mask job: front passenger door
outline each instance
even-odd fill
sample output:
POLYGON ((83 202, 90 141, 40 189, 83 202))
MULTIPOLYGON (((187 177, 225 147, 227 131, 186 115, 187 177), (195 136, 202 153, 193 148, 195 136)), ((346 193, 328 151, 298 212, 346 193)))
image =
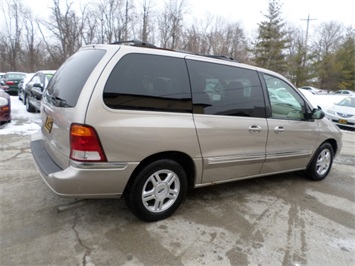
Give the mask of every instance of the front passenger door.
POLYGON ((268 96, 271 108, 271 116, 267 120, 269 128, 269 134, 266 149, 266 160, 261 170, 261 174, 268 173, 276 173, 291 170, 296 170, 303 169, 306 165, 315 147, 315 143, 318 136, 318 125, 316 121, 306 119, 306 113, 309 107, 303 99, 293 87, 280 78, 265 74, 262 74, 267 87, 268 96))

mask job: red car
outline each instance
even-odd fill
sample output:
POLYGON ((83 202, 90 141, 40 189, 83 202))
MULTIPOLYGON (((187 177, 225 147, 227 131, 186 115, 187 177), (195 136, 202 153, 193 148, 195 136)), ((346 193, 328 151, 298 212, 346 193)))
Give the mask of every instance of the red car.
POLYGON ((11 121, 11 99, 8 93, 7 94, 4 90, 0 89, 0 124, 3 124, 11 121))

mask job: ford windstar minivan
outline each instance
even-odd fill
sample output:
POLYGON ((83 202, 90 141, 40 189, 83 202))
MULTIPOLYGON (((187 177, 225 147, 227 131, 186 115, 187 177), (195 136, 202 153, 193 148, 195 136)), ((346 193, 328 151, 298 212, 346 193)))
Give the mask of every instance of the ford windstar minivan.
POLYGON ((239 63, 228 58, 205 56, 177 51, 161 49, 145 43, 135 41, 122 43, 86 45, 68 59, 55 73, 42 96, 41 112, 43 124, 40 132, 32 136, 31 148, 36 166, 47 185, 58 195, 77 198, 91 198, 124 197, 129 207, 136 216, 145 221, 156 221, 168 217, 179 207, 188 189, 245 179, 301 170, 310 180, 322 180, 328 175, 334 158, 341 148, 342 135, 338 128, 324 117, 323 111, 310 103, 285 77, 271 71, 239 63))

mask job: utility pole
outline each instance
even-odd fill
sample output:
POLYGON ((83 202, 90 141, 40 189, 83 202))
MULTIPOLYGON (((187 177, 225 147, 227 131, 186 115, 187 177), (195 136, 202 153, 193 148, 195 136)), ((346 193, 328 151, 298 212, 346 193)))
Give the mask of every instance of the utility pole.
POLYGON ((308 40, 309 24, 311 20, 317 20, 315 19, 311 19, 309 15, 309 13, 307 19, 300 19, 302 20, 306 20, 307 22, 306 34, 305 43, 305 52, 303 64, 303 67, 305 67, 305 65, 307 58, 308 41, 308 40))

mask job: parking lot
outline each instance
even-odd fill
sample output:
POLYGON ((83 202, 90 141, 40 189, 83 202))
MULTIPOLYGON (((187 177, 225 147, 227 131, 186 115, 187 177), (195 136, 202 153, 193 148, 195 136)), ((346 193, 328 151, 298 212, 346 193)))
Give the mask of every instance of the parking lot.
POLYGON ((276 265, 355 265, 355 132, 344 132, 343 149, 335 161, 331 172, 325 180, 320 182, 310 182, 299 173, 285 174, 196 189, 189 192, 185 201, 173 216, 165 220, 153 223, 146 223, 139 220, 127 209, 124 200, 118 199, 90 200, 80 202, 77 207, 66 210, 57 209, 74 200, 56 196, 45 184, 40 177, 34 165, 29 147, 30 135, 39 128, 39 114, 30 114, 26 116, 16 108, 25 108, 12 96, 14 110, 12 123, 0 128, 0 247, 0 265, 276 265))

